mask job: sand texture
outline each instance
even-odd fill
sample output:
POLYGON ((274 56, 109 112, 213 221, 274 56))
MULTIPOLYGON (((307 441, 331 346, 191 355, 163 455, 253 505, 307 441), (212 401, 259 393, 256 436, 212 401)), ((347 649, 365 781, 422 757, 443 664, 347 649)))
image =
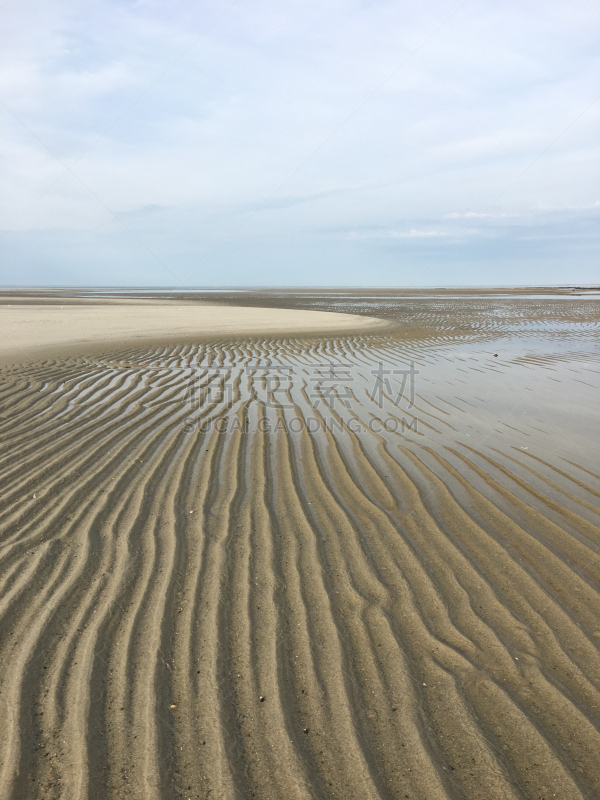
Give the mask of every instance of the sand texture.
POLYGON ((2 496, 0 510, 0 798, 70 799, 330 800, 443 800, 589 800, 600 796, 600 471, 599 467, 600 303, 592 300, 415 299, 385 305, 396 329, 346 334, 218 337, 211 341, 112 346, 95 355, 57 355, 1 367, 0 407, 2 496))
POLYGON ((5 362, 21 361, 57 352, 62 354, 67 349, 77 350, 87 345, 93 345, 140 340, 186 340, 192 337, 215 337, 250 334, 285 334, 343 332, 362 332, 380 329, 386 325, 379 319, 349 314, 325 312, 316 310, 298 310, 198 303, 177 303, 170 300, 132 300, 114 299, 100 303, 79 300, 75 305, 68 296, 65 303, 48 302, 47 293, 38 292, 35 298, 38 302, 14 303, 10 294, 0 295, 0 359, 5 362))

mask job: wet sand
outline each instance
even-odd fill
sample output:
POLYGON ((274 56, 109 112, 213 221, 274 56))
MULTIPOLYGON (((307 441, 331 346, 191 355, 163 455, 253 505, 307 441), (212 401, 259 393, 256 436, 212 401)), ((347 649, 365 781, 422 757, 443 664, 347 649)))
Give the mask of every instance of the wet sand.
POLYGON ((375 330, 182 337, 182 342, 106 343, 101 349, 57 352, 2 365, 0 466, 4 488, 0 510, 0 714, 5 730, 0 746, 0 796, 14 798, 473 798, 590 798, 600 796, 600 474, 597 452, 600 435, 600 301, 585 298, 372 296, 263 294, 239 302, 334 311, 385 318, 386 326, 375 330))

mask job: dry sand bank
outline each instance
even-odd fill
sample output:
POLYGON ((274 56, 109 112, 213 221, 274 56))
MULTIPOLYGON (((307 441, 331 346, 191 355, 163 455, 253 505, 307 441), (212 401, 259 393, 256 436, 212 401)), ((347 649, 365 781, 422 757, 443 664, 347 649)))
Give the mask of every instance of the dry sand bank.
POLYGON ((181 345, 107 346, 103 356, 48 358, 2 368, 0 470, 3 482, 0 546, 0 796, 10 798, 220 798, 307 798, 511 800, 600 797, 600 476, 597 467, 600 371, 600 304, 573 300, 539 306, 473 300, 468 305, 420 300, 396 310, 397 331, 345 336, 244 338, 181 345))
POLYGON ((105 345, 138 340, 183 341, 196 337, 226 337, 257 334, 262 335, 315 333, 364 332, 381 329, 386 325, 381 320, 330 312, 190 303, 177 304, 170 301, 147 300, 127 301, 119 300, 89 301, 68 297, 68 302, 61 304, 54 302, 21 303, 10 294, 4 293, 0 307, 0 359, 5 362, 39 357, 41 348, 47 354, 61 354, 99 343, 101 351, 105 345))

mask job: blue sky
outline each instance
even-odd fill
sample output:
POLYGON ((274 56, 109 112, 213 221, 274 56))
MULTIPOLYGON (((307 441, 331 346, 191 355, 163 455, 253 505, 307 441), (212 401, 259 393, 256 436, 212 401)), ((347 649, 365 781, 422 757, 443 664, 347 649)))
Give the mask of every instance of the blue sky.
POLYGON ((0 9, 0 106, 2 181, 0 188, 0 255, 4 285, 137 285, 160 286, 284 285, 420 286, 588 283, 599 282, 600 8, 587 0, 515 2, 432 0, 426 3, 329 0, 164 2, 8 0, 0 9))

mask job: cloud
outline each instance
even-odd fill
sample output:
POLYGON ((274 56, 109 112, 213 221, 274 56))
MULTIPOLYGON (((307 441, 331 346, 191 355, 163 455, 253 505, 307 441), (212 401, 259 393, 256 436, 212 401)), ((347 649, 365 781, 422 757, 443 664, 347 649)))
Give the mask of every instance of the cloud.
MULTIPOLYGON (((498 282, 515 262, 517 234, 529 226, 539 249, 521 251, 534 271, 551 262, 570 281, 574 269, 593 270, 592 256, 578 254, 577 267, 564 251, 548 249, 553 227, 544 221, 549 209, 565 208, 565 237, 572 235, 586 253, 589 229, 588 210, 597 203, 599 107, 588 107, 597 93, 598 63, 594 49, 600 18, 591 6, 506 2, 500 8, 489 0, 456 10, 449 0, 433 0, 425 8, 392 2, 356 3, 326 0, 284 5, 266 0, 257 7, 212 0, 200 4, 185 0, 121 3, 29 0, 4 6, 0 39, 0 126, 4 144, 3 181, 0 190, 0 255, 8 266, 7 283, 45 274, 44 281, 109 280, 104 262, 114 265, 114 276, 126 283, 160 280, 154 250, 169 267, 186 275, 208 258, 202 281, 267 284, 282 277, 282 265, 300 265, 288 282, 340 282, 339 271, 351 264, 375 282, 403 280, 383 243, 404 240, 411 253, 406 269, 415 268, 463 224, 495 241, 470 261, 465 242, 463 273, 448 252, 439 261, 438 283, 482 282, 473 269, 498 282)), ((167 269, 162 281, 173 282, 167 269)))
POLYGON ((363 239, 406 239, 423 238, 445 236, 446 233, 432 230, 427 231, 419 230, 413 228, 408 231, 399 231, 395 230, 381 231, 352 231, 348 234, 348 238, 352 240, 363 239))
POLYGON ((493 214, 491 213, 481 213, 466 211, 468 212, 453 212, 445 215, 446 218, 450 219, 454 219, 487 218, 499 218, 506 217, 506 214, 498 213, 493 214))
POLYGON ((424 231, 416 230, 414 228, 407 232, 393 231, 390 232, 390 238, 418 238, 435 237, 447 235, 445 233, 436 231, 424 231))

